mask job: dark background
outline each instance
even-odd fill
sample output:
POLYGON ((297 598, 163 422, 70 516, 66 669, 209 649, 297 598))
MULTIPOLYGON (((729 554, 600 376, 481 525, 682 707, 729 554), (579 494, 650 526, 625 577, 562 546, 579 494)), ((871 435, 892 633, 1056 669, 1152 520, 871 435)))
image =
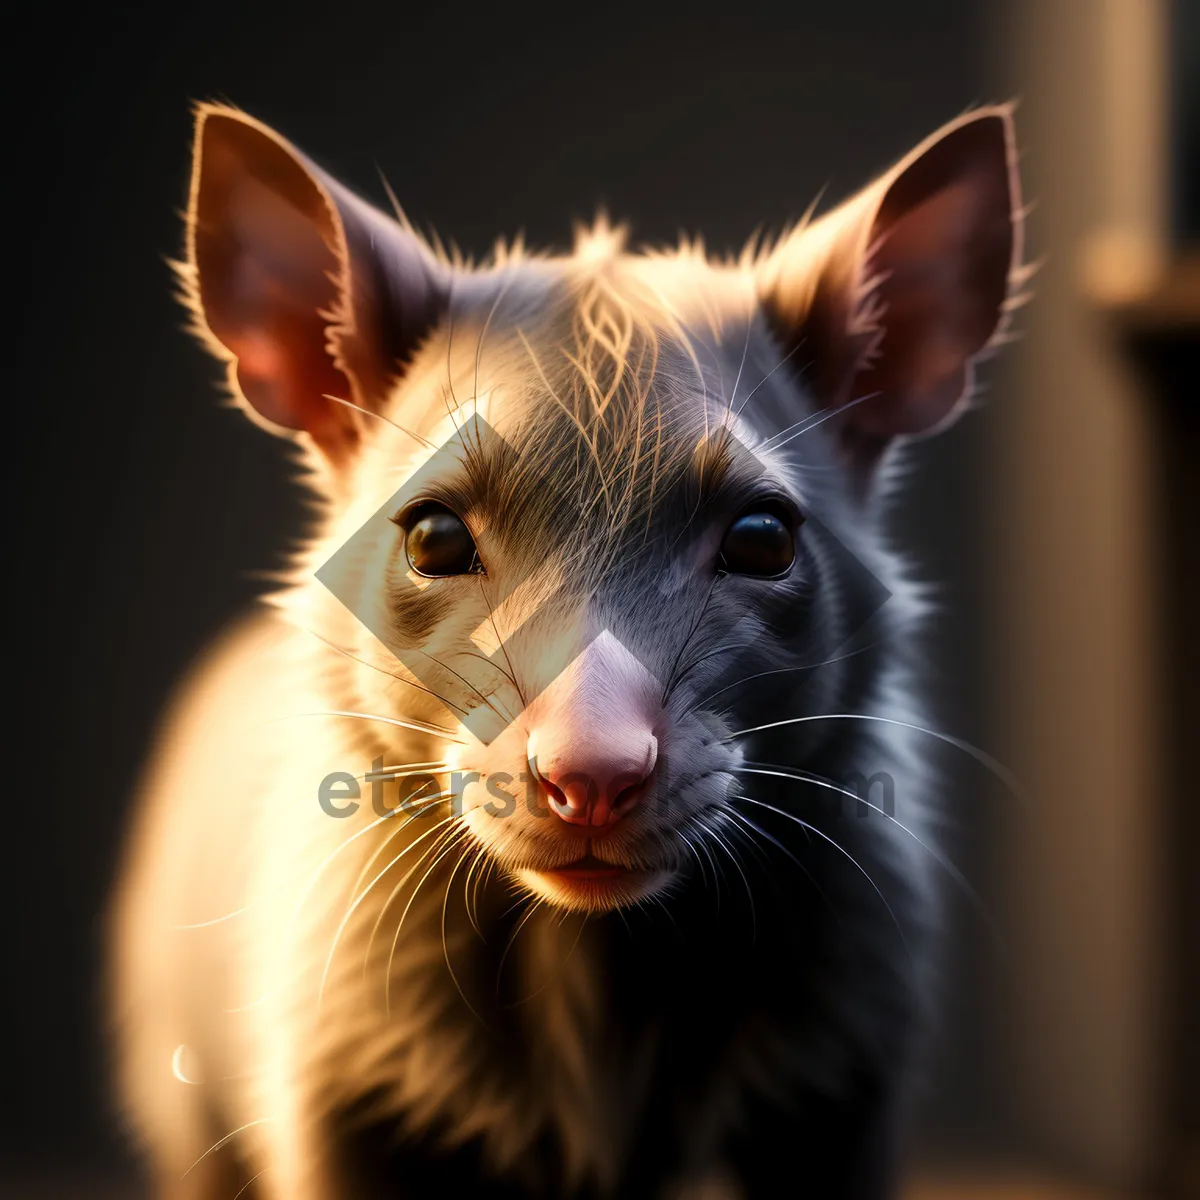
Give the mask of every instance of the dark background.
MULTIPOLYGON (((18 821, 8 843, 3 1048, 8 1099, 0 1126, 0 1179, 43 1165, 106 1169, 123 1158, 110 1108, 99 1028, 100 933, 131 784, 163 698, 199 647, 256 593, 252 571, 272 565, 298 514, 275 442, 217 402, 218 370, 186 336, 165 259, 180 252, 193 100, 226 98, 275 126, 335 173, 382 204, 381 167, 413 220, 483 254, 497 234, 524 230, 531 243, 569 245, 570 221, 606 208, 633 224, 634 241, 673 242, 680 230, 703 232, 711 250, 737 249, 761 222, 776 228, 799 215, 825 184, 829 201, 843 197, 967 105, 1008 98, 988 85, 986 5, 958 0, 794 4, 790 33, 761 16, 721 28, 650 30, 606 8, 560 9, 549 23, 513 18, 503 32, 481 29, 465 10, 403 27, 400 6, 270 4, 40 10, 9 45, 10 70, 24 74, 7 129, 8 189, 21 210, 6 226, 17 318, 8 322, 8 382, 9 691, 16 722, 8 802, 18 821)), ((932 663, 947 729, 987 745, 981 640, 979 463, 990 420, 985 409, 921 451, 926 464, 898 516, 928 576, 945 583, 932 663)), ((1004 1137, 1007 1120, 989 1022, 990 979, 999 967, 976 922, 955 916, 961 935, 944 1053, 934 1077, 926 1143, 952 1151, 1004 1137)), ((963 775, 973 793, 954 855, 986 890, 989 795, 976 774, 963 775)))

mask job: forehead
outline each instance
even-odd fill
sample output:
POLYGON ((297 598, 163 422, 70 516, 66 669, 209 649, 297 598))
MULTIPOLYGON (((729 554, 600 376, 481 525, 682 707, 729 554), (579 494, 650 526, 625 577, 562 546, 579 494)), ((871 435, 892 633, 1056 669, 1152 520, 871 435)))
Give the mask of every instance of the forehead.
POLYGON ((608 524, 644 523, 656 510, 769 488, 784 490, 787 484, 768 459, 754 451, 755 434, 738 411, 751 388, 779 359, 758 318, 752 289, 743 273, 679 256, 673 258, 543 261, 463 278, 441 336, 428 346, 397 410, 407 426, 419 428, 426 451, 417 486, 460 509, 480 505, 515 520, 536 515, 578 522, 585 516, 608 524))

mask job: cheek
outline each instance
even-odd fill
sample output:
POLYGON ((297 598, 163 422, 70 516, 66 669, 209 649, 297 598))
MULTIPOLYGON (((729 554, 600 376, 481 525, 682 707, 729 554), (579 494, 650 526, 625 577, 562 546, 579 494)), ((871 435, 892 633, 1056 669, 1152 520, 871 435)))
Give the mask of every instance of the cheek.
POLYGON ((479 839, 489 843, 500 837, 510 836, 536 816, 537 797, 524 752, 524 734, 518 721, 507 726, 490 744, 477 743, 460 751, 464 765, 460 773, 459 804, 465 823, 479 839))
POLYGON ((435 639, 444 641, 448 632, 461 622, 453 620, 462 606, 462 597, 455 594, 458 589, 442 581, 415 583, 404 573, 395 572, 388 578, 384 600, 387 610, 387 644, 398 656, 405 650, 423 647, 435 639))
POLYGON ((507 819, 515 816, 525 805, 525 785, 516 772, 502 771, 472 772, 466 779, 461 790, 461 804, 464 818, 475 832, 484 832, 491 821, 507 819))
POLYGON ((649 814, 664 824, 678 823, 699 810, 723 801, 728 789, 728 771, 741 761, 741 753, 737 746, 724 740, 733 727, 715 714, 701 710, 689 714, 681 721, 673 722, 669 730, 654 800, 648 807, 649 814))

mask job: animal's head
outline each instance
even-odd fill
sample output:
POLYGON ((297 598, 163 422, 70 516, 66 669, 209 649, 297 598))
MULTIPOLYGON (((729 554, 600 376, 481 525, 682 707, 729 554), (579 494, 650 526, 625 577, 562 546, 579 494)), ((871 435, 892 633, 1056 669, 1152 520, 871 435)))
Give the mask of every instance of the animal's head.
MULTIPOLYGON (((572 255, 538 257, 510 247, 481 269, 436 254, 411 228, 352 195, 270 130, 233 109, 203 107, 198 124, 185 277, 204 338, 228 364, 234 396, 251 417, 297 440, 327 501, 325 523, 304 559, 300 606, 309 629, 340 652, 339 708, 371 715, 389 768, 411 760, 417 730, 440 729, 415 757, 461 774, 461 825, 500 866, 539 896, 561 906, 611 908, 665 891, 715 841, 734 839, 750 818, 734 806, 742 750, 732 731, 777 719, 845 710, 875 684, 842 650, 882 567, 873 486, 890 445, 948 426, 970 394, 973 365, 1003 327, 1021 257, 1011 111, 985 108, 955 121, 838 209, 733 262, 711 263, 695 246, 660 254, 627 254, 619 230, 581 231, 572 255)), ((795 725, 790 760, 803 766, 832 731, 818 721, 795 725)))

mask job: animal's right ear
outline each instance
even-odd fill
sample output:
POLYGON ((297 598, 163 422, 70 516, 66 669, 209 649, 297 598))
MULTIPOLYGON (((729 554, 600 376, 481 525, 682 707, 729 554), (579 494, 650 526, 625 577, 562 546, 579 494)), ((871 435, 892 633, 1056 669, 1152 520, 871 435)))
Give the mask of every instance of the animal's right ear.
POLYGON ((189 299, 212 351, 229 363, 230 385, 249 413, 269 428, 306 435, 335 468, 351 457, 363 434, 364 412, 376 411, 418 343, 442 315, 449 287, 449 273, 412 230, 373 208, 322 172, 275 132, 235 109, 204 104, 197 112, 184 274, 189 299))
POLYGON ((996 344, 1030 270, 1022 263, 1022 214, 1011 105, 975 109, 936 132, 882 177, 818 221, 792 232, 760 266, 760 295, 771 322, 788 352, 801 346, 817 402, 833 416, 843 452, 865 482, 883 450, 894 437, 925 435, 944 428, 958 415, 972 392, 975 362, 996 344))

